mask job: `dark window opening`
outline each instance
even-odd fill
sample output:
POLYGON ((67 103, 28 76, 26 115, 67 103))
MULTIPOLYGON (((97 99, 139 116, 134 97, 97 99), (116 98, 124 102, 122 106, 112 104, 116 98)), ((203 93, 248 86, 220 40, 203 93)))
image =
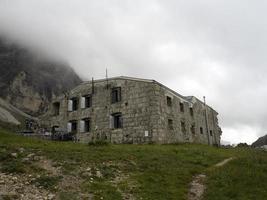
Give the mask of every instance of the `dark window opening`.
POLYGON ((115 129, 122 128, 123 127, 122 114, 120 113, 116 113, 112 115, 113 121, 113 128, 115 129))
POLYGON ((58 114, 59 116, 60 108, 60 103, 59 102, 55 102, 54 104, 53 102, 53 115, 57 116, 58 114))
POLYGON ((184 105, 181 101, 179 104, 180 108, 180 112, 184 112, 184 105))
POLYGON ((90 119, 88 118, 84 119, 83 118, 84 124, 84 132, 90 132, 91 128, 90 123, 90 119))
POLYGON ((168 128, 169 130, 173 130, 173 120, 172 119, 168 119, 168 128))
POLYGON ((88 96, 84 96, 85 100, 85 108, 90 108, 92 105, 92 99, 91 95, 86 95, 88 96))
POLYGON ((204 128, 200 127, 200 134, 203 134, 203 129, 204 128))
POLYGON ((193 109, 194 108, 190 107, 190 114, 193 118, 194 114, 193 109))
POLYGON ((71 99, 72 103, 72 111, 76 111, 78 108, 78 104, 79 102, 77 97, 71 99))
POLYGON ((57 133, 55 132, 59 131, 59 126, 52 126, 51 132, 53 133, 57 133))
POLYGON ((167 106, 171 107, 172 105, 172 98, 168 96, 166 97, 167 101, 167 106))
POLYGON ((182 133, 186 134, 186 126, 185 122, 181 121, 181 129, 182 133))
POLYGON ((191 131, 192 132, 190 133, 195 134, 195 125, 191 125, 191 129, 190 127, 191 131))
POLYGON ((210 132, 210 136, 213 136, 213 133, 211 129, 210 132))
POLYGON ((114 103, 122 101, 121 100, 121 87, 115 87, 117 88, 112 88, 111 97, 111 102, 114 103))
POLYGON ((77 121, 75 120, 76 121, 71 121, 69 122, 70 126, 69 128, 69 132, 73 133, 77 133, 77 121))

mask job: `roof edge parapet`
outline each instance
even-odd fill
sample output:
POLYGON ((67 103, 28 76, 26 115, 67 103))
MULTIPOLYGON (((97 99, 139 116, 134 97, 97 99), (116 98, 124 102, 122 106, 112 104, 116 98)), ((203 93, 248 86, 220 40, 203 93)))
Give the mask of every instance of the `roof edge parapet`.
MULTIPOLYGON (((195 98, 204 105, 204 102, 198 99, 197 97, 193 96, 184 96, 173 90, 159 82, 153 79, 148 79, 132 77, 124 76, 117 76, 113 77, 107 78, 93 80, 94 83, 105 82, 103 81, 119 80, 117 79, 124 80, 139 81, 149 83, 153 83, 157 84, 162 87, 169 91, 180 98, 184 101, 189 103, 192 104, 193 104, 193 99, 195 98)), ((84 81, 79 85, 90 84, 92 83, 92 80, 88 81, 84 81)), ((210 107, 211 106, 205 105, 215 111, 217 113, 215 110, 210 107)), ((76 86, 79 87, 79 86, 80 85, 76 86)), ((73 89, 75 89, 74 87, 73 89)))

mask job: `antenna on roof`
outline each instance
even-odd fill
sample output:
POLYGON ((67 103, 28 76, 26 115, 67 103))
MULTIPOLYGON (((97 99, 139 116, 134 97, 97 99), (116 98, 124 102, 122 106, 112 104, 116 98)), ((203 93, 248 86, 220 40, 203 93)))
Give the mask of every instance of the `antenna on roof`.
POLYGON ((107 88, 105 89, 108 89, 108 69, 106 67, 106 79, 107 85, 106 86, 107 88))

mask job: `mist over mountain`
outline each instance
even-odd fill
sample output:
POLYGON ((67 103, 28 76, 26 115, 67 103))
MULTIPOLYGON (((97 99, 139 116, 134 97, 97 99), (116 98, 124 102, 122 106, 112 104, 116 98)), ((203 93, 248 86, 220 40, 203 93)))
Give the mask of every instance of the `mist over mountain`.
POLYGON ((0 97, 1 97, 14 106, 27 113, 33 115, 38 115, 45 112, 49 103, 54 95, 58 95, 74 87, 82 81, 71 67, 63 62, 61 62, 54 60, 33 52, 23 47, 0 38, 0 97))

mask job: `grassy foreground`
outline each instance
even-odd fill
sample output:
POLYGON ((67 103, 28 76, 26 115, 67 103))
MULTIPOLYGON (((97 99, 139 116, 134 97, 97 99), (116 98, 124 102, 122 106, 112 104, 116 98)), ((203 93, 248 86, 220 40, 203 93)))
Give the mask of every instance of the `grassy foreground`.
POLYGON ((168 145, 105 145, 99 146, 61 142, 44 141, 36 139, 23 137, 15 135, 5 130, 0 129, 0 172, 22 175, 27 174, 38 177, 29 183, 38 187, 43 188, 54 193, 56 199, 83 199, 82 195, 95 199, 165 199, 187 199, 188 188, 193 176, 200 173, 205 173, 208 175, 207 184, 207 188, 204 199, 266 199, 267 195, 267 153, 248 149, 223 149, 202 145, 190 144, 168 145), (215 169, 212 166, 222 160, 232 156, 237 158, 221 168, 215 169), (45 158, 53 163, 50 167, 52 171, 37 164, 45 158), (32 154, 39 159, 24 159, 31 157, 32 154))

